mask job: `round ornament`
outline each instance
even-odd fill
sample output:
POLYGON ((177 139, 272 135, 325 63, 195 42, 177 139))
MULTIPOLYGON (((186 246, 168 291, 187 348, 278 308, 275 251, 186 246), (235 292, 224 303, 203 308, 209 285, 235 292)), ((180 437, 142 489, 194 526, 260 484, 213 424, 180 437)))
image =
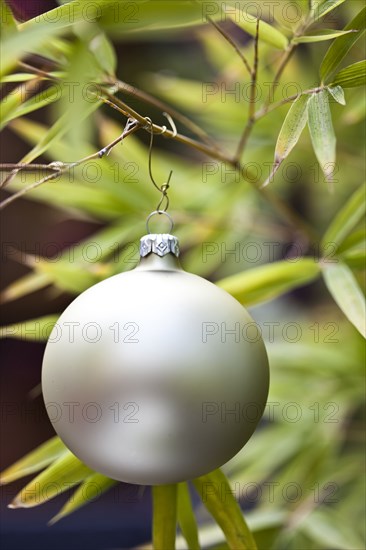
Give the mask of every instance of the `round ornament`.
POLYGON ((183 270, 178 261, 179 250, 177 238, 169 234, 149 234, 141 239, 141 256, 139 265, 133 270, 116 275, 91 287, 74 300, 60 317, 51 334, 44 355, 42 375, 43 394, 48 414, 55 430, 70 450, 89 467, 114 479, 131 483, 153 485, 179 482, 197 477, 221 466, 234 456, 251 437, 263 413, 268 395, 269 372, 267 355, 259 330, 245 308, 230 295, 207 280, 183 270))

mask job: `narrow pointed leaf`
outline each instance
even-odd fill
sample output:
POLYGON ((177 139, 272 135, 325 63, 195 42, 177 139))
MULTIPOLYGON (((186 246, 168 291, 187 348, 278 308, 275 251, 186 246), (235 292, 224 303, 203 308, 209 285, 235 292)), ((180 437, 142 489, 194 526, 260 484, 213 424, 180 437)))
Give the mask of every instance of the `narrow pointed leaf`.
POLYGON ((18 494, 10 505, 11 508, 28 508, 37 506, 57 496, 88 477, 94 472, 84 464, 68 450, 61 457, 24 487, 18 494))
POLYGON ((323 248, 330 243, 334 244, 338 248, 353 229, 363 218, 366 212, 366 199, 364 186, 362 185, 355 191, 343 207, 337 214, 328 228, 322 240, 322 244, 323 248))
MULTIPOLYGON (((260 40, 282 50, 288 46, 288 39, 284 34, 274 27, 264 21, 260 20, 259 25, 259 40, 260 40)), ((256 36, 256 32, 257 18, 247 12, 237 10, 232 20, 247 33, 254 37, 256 36)), ((232 16, 233 10, 228 11, 228 18, 232 16)))
POLYGON ((18 279, 12 283, 3 290, 0 295, 1 302, 4 303, 12 301, 20 298, 31 293, 41 289, 53 283, 49 276, 45 273, 30 273, 18 279))
POLYGON ((13 338, 22 340, 39 341, 46 341, 48 338, 59 316, 57 315, 51 315, 23 322, 1 327, 0 330, 0 338, 13 338))
POLYGON ((178 491, 177 514, 178 524, 190 550, 200 550, 200 548, 197 525, 192 507, 191 497, 189 491, 188 483, 184 482, 178 484, 178 491))
POLYGON ((359 269, 366 270, 366 248, 362 249, 357 249, 348 251, 341 255, 342 261, 346 263, 350 267, 355 269, 359 269))
POLYGON ((99 33, 90 41, 89 47, 90 51, 94 54, 98 63, 103 71, 108 75, 114 75, 116 70, 117 64, 117 59, 115 51, 113 45, 104 33, 99 33))
POLYGON ((84 482, 80 485, 70 498, 56 515, 50 520, 49 525, 53 525, 60 520, 74 512, 78 509, 87 504, 94 501, 119 482, 98 473, 95 473, 86 478, 84 482))
POLYGON ((352 21, 347 24, 344 30, 348 30, 353 29, 358 31, 357 33, 353 33, 337 38, 331 45, 325 55, 320 68, 320 75, 322 80, 324 81, 333 74, 351 48, 364 34, 366 22, 366 7, 364 7, 355 17, 352 21))
MULTIPOLYGON (((57 86, 50 86, 47 90, 43 90, 41 93, 37 94, 31 98, 27 101, 23 102, 10 112, 6 114, 6 116, 3 115, 0 128, 1 128, 11 120, 25 115, 49 105, 54 102, 60 100, 60 88, 57 86)), ((24 96, 24 92, 22 95, 24 96)))
POLYGON ((314 32, 310 35, 306 35, 295 37, 292 42, 296 44, 303 43, 310 43, 324 41, 329 40, 346 35, 352 33, 357 34, 357 31, 351 30, 339 30, 327 29, 324 29, 314 32))
POLYGON ((175 549, 177 514, 177 484, 173 484, 169 485, 152 486, 153 508, 153 518, 152 533, 154 550, 175 550, 175 549))
POLYGON ((327 179, 330 179, 333 173, 334 165, 336 158, 336 141, 329 104, 329 98, 327 90, 324 89, 318 93, 313 94, 310 99, 308 105, 308 124, 314 151, 317 157, 319 163, 327 179))
POLYGON ((349 320, 366 339, 366 305, 365 298, 350 268, 344 264, 334 264, 325 264, 323 267, 323 273, 325 282, 329 291, 340 308, 349 320))
POLYGON ((16 31, 17 23, 14 17, 11 9, 6 0, 0 0, 0 24, 1 32, 5 33, 10 30, 11 31, 16 31))
POLYGON ((331 87, 327 88, 328 91, 335 101, 343 106, 346 105, 346 102, 343 88, 340 86, 334 86, 336 87, 331 87))
POLYGON ((275 151, 274 165, 270 176, 263 185, 263 188, 272 180, 274 175, 283 161, 290 153, 297 143, 306 124, 308 116, 307 105, 310 97, 306 95, 300 95, 293 103, 287 114, 280 131, 277 141, 275 151))
POLYGON ((59 437, 55 436, 39 446, 26 455, 9 467, 4 470, 0 475, 0 484, 6 484, 36 472, 46 467, 68 451, 66 447, 59 437))
POLYGON ((295 288, 308 284, 317 278, 320 273, 320 265, 310 258, 301 258, 294 262, 286 261, 282 261, 255 268, 223 279, 216 284, 228 292, 242 303, 247 306, 273 299, 295 288))
POLYGON ((323 17, 328 13, 336 8, 340 5, 346 1, 344 0, 312 0, 312 15, 315 21, 323 17))
POLYGON ((38 23, 38 25, 25 29, 20 25, 15 30, 5 33, 0 43, 0 57, 1 61, 0 74, 3 75, 8 73, 16 64, 19 59, 21 59, 29 53, 41 53, 43 45, 58 32, 53 25, 47 25, 38 23))
POLYGON ((340 85, 344 88, 351 88, 366 85, 366 59, 361 61, 353 64, 340 71, 335 77, 331 85, 332 86, 340 85))
POLYGON ((230 548, 237 550, 256 550, 257 548, 254 538, 245 521, 238 503, 233 495, 232 490, 226 477, 221 470, 216 470, 208 474, 193 480, 196 489, 204 505, 224 532, 227 541, 230 548))

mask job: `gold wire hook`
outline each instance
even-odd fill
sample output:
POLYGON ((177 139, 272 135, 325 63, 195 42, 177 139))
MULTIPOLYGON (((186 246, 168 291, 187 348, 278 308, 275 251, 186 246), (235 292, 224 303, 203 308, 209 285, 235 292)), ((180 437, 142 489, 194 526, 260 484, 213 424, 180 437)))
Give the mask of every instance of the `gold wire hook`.
MULTIPOLYGON (((162 195, 157 207, 155 211, 162 212, 166 212, 169 206, 169 199, 167 193, 169 188, 170 180, 172 175, 172 171, 170 171, 167 182, 160 187, 154 179, 152 172, 152 150, 154 134, 153 125, 151 118, 145 116, 145 120, 146 120, 150 126, 150 139, 148 159, 148 163, 149 175, 152 182, 156 189, 160 191, 162 195), (165 207, 161 208, 164 201, 165 201, 165 207)), ((167 117, 170 123, 172 123, 173 135, 176 131, 174 123, 171 119, 167 117)), ((162 133, 166 132, 166 126, 165 129, 162 133)))

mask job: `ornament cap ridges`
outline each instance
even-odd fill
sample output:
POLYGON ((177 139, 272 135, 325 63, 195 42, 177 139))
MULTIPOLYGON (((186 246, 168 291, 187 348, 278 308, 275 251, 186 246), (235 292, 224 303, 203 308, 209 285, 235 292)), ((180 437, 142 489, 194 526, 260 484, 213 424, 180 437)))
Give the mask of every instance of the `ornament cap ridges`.
POLYGON ((178 238, 174 236, 169 234, 150 234, 143 236, 140 240, 140 256, 145 257, 150 254, 153 253, 161 257, 162 257, 168 254, 172 254, 177 257, 179 256, 179 243, 178 238))

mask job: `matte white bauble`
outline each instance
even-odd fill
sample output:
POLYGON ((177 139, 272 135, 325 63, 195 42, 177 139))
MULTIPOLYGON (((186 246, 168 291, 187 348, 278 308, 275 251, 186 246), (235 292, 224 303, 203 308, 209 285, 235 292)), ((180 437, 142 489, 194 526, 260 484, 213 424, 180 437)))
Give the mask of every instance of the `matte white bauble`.
POLYGON ((137 268, 110 278, 88 289, 73 301, 61 316, 50 336, 44 356, 42 378, 43 395, 49 416, 57 433, 73 453, 89 467, 112 478, 131 483, 154 485, 178 482, 200 476, 224 464, 242 448, 251 436, 264 411, 268 393, 269 373, 266 351, 258 329, 244 307, 226 292, 202 278, 182 270, 176 257, 178 249, 176 238, 169 235, 148 235, 142 239, 142 258, 137 268))

